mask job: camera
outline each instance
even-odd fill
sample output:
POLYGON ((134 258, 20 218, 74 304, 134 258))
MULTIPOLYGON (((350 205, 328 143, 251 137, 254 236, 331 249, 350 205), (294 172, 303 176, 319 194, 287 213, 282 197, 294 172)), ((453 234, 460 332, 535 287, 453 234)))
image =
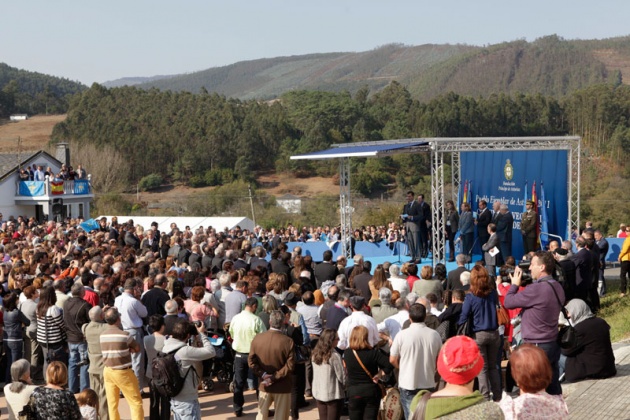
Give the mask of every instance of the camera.
POLYGON ((197 336, 199 333, 197 329, 197 324, 198 322, 200 326, 201 325, 201 321, 197 321, 189 323, 188 330, 188 334, 191 336, 197 336))
MULTIPOLYGON (((521 261, 518 265, 522 272, 521 279, 521 287, 525 287, 533 282, 533 278, 531 276, 530 269, 531 261, 521 261)), ((508 275, 514 275, 514 269, 510 268, 512 269, 507 270, 508 275)))

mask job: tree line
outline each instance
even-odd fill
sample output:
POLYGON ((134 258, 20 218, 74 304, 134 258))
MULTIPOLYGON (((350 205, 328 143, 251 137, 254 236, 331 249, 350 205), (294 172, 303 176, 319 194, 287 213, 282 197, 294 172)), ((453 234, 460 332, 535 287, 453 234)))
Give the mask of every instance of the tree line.
MULTIPOLYGON (((482 99, 449 93, 424 103, 415 100, 403 85, 393 81, 383 90, 373 93, 366 87, 352 95, 347 92, 293 91, 272 102, 243 101, 205 92, 198 94, 126 87, 107 89, 97 84, 71 98, 67 120, 57 125, 53 133, 53 140, 69 140, 98 147, 111 146, 129 163, 129 182, 135 182, 152 173, 158 173, 166 178, 195 186, 224 184, 237 179, 251 182, 259 170, 293 171, 297 176, 334 175, 337 170, 335 162, 291 161, 289 156, 323 149, 335 143, 418 137, 533 136, 575 134, 584 137, 584 145, 594 154, 621 163, 625 153, 630 152, 630 86, 603 84, 578 91, 562 99, 536 94, 494 94, 482 99)), ((361 193, 370 194, 393 182, 404 188, 418 183, 430 168, 425 156, 402 155, 373 161, 357 160, 353 164, 358 174, 353 186, 361 193)))

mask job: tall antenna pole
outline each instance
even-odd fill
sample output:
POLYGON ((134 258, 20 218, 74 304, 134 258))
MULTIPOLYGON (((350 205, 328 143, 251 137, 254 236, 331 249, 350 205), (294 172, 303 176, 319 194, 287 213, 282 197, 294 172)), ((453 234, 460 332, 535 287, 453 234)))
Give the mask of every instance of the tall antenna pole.
POLYGON ((255 214, 254 210, 253 199, 252 193, 251 184, 248 184, 248 188, 250 203, 252 215, 252 219, 254 224, 255 227, 256 225, 255 214))
POLYGON ((21 168, 22 170, 21 153, 21 137, 19 136, 17 140, 18 152, 17 156, 18 162, 18 172, 21 168))

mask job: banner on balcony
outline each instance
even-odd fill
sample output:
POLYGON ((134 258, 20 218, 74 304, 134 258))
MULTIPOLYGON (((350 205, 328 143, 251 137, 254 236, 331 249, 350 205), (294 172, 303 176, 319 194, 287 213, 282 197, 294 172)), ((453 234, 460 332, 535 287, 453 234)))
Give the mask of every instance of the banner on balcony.
POLYGON ((41 196, 45 194, 44 181, 19 181, 19 187, 18 191, 20 196, 41 196))
POLYGON ((60 195, 64 194, 64 182, 62 181, 52 181, 50 182, 51 190, 51 194, 54 195, 60 195))
POLYGON ((88 180, 84 180, 80 179, 78 180, 74 180, 74 194, 76 195, 80 195, 89 194, 89 184, 88 180))

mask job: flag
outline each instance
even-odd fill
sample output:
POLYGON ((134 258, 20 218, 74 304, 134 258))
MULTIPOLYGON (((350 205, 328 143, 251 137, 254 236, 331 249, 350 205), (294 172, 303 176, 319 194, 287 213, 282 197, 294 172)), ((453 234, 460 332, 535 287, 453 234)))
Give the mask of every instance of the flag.
POLYGON ((94 218, 87 220, 82 223, 79 225, 84 231, 88 233, 94 230, 96 230, 100 228, 99 224, 94 218))
POLYGON ((527 194, 527 189, 528 183, 529 182, 525 181, 524 191, 523 206, 523 213, 527 211, 526 207, 526 203, 528 199, 527 194))
POLYGON ((540 232, 544 232, 540 236, 541 243, 542 249, 546 249, 549 244, 549 238, 547 234, 548 232, 548 218, 546 208, 547 207, 545 197, 544 187, 544 183, 541 181, 541 199, 540 224, 540 232))
POLYGON ((31 196, 29 197, 37 196, 41 196, 45 194, 44 185, 44 181, 19 181, 18 192, 20 196, 31 196))
POLYGON ((80 179, 78 180, 74 180, 74 185, 73 192, 76 196, 77 195, 89 194, 90 191, 89 180, 80 179))
POLYGON ((50 182, 51 190, 51 194, 54 195, 60 195, 64 194, 64 181, 58 180, 60 181, 52 181, 50 182))
POLYGON ((466 180, 464 184, 464 187, 462 200, 462 204, 468 202, 468 180, 466 180))
POLYGON ((471 211, 475 212, 474 211, 472 197, 472 181, 470 180, 468 184, 468 191, 467 202, 469 203, 471 207, 471 211))
POLYGON ((536 192, 536 181, 534 181, 532 187, 532 196, 531 200, 533 203, 533 209, 536 213, 536 244, 535 248, 538 248, 540 244, 539 241, 539 237, 540 231, 538 202, 536 192))

